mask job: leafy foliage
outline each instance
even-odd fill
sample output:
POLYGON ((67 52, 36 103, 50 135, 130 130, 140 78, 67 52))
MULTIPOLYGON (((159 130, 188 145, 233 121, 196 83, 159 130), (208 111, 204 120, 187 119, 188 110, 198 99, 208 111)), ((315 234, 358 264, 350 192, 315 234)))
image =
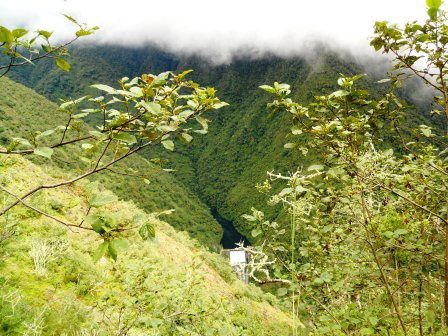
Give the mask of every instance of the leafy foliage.
MULTIPOLYGON (((423 188, 410 195, 410 181, 418 180, 415 169, 427 171, 424 162, 413 162, 413 157, 396 156, 391 149, 380 150, 384 133, 393 131, 406 105, 391 92, 379 100, 368 99, 366 91, 358 89, 354 84, 361 76, 341 78, 338 82, 341 89, 326 96, 317 96, 314 102, 306 106, 293 102, 288 96, 289 86, 276 84, 272 87, 262 87, 266 91, 271 91, 278 98, 269 106, 275 109, 285 109, 293 116, 296 141, 309 150, 320 148, 322 164, 316 164, 288 175, 270 173, 268 181, 258 189, 269 193, 272 184, 280 183, 284 188, 278 193, 272 193, 270 204, 283 204, 288 210, 291 220, 288 225, 267 220, 262 212, 255 210, 245 218, 253 222, 257 239, 267 239, 269 252, 284 262, 276 267, 277 272, 290 274, 292 284, 288 290, 293 294, 293 312, 317 326, 317 333, 337 332, 363 334, 390 333, 400 328, 404 334, 416 334, 419 329, 433 333, 444 333, 443 323, 438 318, 423 324, 423 316, 440 314, 440 306, 431 305, 431 297, 440 295, 440 278, 444 270, 441 258, 444 254, 442 247, 443 237, 436 235, 444 224, 438 216, 428 218, 428 212, 421 208, 423 188), (394 311, 390 318, 384 318, 385 311, 394 311), (307 134, 307 145, 299 140, 307 134), (386 119, 391 123, 386 128, 386 119), (408 200, 420 200, 413 203, 408 200)), ((443 176, 432 172, 425 175, 438 180, 443 176)))
MULTIPOLYGON (((147 212, 160 212, 167 209, 176 209, 173 213, 163 218, 178 229, 187 231, 194 237, 207 246, 216 249, 222 234, 220 226, 213 218, 209 211, 194 194, 186 190, 169 172, 165 172, 158 162, 148 162, 137 154, 117 165, 124 174, 118 174, 118 170, 108 170, 101 174, 91 176, 110 188, 122 199, 132 200, 147 212), (144 183, 145 178, 150 184, 144 183)), ((11 137, 21 134, 33 134, 35 131, 50 128, 54 129, 66 122, 66 114, 55 105, 31 90, 4 78, 0 79, 0 108, 2 112, 2 118, 0 122, 1 139, 4 146, 11 137)), ((69 170, 74 168, 73 155, 81 156, 82 148, 72 146, 67 149, 61 148, 55 149, 56 153, 55 159, 42 161, 38 156, 27 156, 39 163, 43 163, 49 168, 56 166, 69 170)), ((84 125, 89 131, 94 129, 84 125)))
POLYGON ((64 57, 68 56, 68 51, 67 47, 81 37, 93 34, 99 27, 88 28, 85 24, 81 24, 71 16, 63 14, 67 19, 77 26, 78 30, 75 33, 75 37, 71 40, 60 45, 53 45, 50 40, 53 32, 42 30, 37 30, 33 35, 27 29, 21 28, 10 29, 0 25, 0 54, 4 56, 0 60, 0 78, 7 73, 13 68, 29 65, 33 65, 39 60, 53 58, 57 66, 64 71, 68 72, 71 67, 67 60, 64 57))
MULTIPOLYGON (((174 142, 169 138, 178 133, 192 133, 192 128, 181 128, 190 118, 196 118, 203 129, 195 132, 206 133, 207 121, 201 115, 208 110, 220 108, 227 105, 216 98, 214 88, 202 88, 194 82, 183 80, 189 70, 178 75, 168 72, 157 75, 145 75, 133 79, 125 78, 120 80, 120 90, 103 84, 92 86, 112 97, 106 101, 104 96, 90 98, 86 96, 62 103, 60 109, 68 115, 66 124, 56 128, 34 133, 30 139, 16 138, 9 142, 2 154, 27 154, 31 153, 48 158, 52 157, 55 148, 65 147, 66 145, 79 144, 84 152, 79 161, 84 165, 77 167, 82 171, 78 175, 61 182, 41 184, 18 196, 3 188, 3 191, 13 195, 16 199, 0 211, 0 216, 5 214, 13 207, 20 203, 27 206, 24 200, 29 198, 37 192, 44 189, 50 189, 70 184, 110 168, 116 163, 145 148, 161 142, 166 149, 174 150, 174 142), (101 114, 100 120, 94 130, 85 129, 83 119, 92 114, 101 114), (58 130, 62 133, 60 139, 47 146, 41 145, 41 139, 55 134, 58 130), (78 112, 77 106, 88 100, 93 104, 93 108, 85 108, 78 112)), ((87 228, 81 222, 78 227, 92 230, 102 236, 105 242, 95 255, 101 257, 107 249, 110 258, 117 260, 117 249, 121 240, 114 235, 122 230, 112 215, 89 215, 86 219, 87 228)), ((91 208, 105 203, 105 198, 93 200, 91 208)), ((69 226, 75 225, 58 221, 62 224, 69 226)))
POLYGON ((425 125, 416 126, 407 133, 401 132, 402 122, 410 116, 406 104, 395 95, 395 90, 410 71, 434 89, 436 110, 445 114, 447 110, 445 80, 446 76, 444 46, 445 13, 439 12, 440 2, 427 1, 429 19, 423 26, 412 22, 402 29, 384 22, 376 23, 376 37, 371 41, 374 48, 395 54, 394 69, 399 71, 391 73, 388 81, 391 90, 378 100, 368 98, 368 91, 357 89, 356 82, 362 76, 342 77, 337 81, 340 89, 326 96, 316 96, 314 102, 304 106, 289 99, 290 85, 276 83, 272 86, 263 85, 261 89, 275 95, 277 99, 268 107, 288 111, 292 116, 294 124, 291 134, 298 140, 288 144, 289 149, 302 146, 301 152, 319 148, 320 162, 287 175, 271 172, 265 184, 259 186, 259 190, 271 194, 270 204, 283 204, 290 216, 290 224, 271 222, 263 213, 255 209, 244 218, 254 225, 253 235, 262 241, 272 255, 282 261, 273 270, 291 279, 291 286, 282 288, 292 294, 292 313, 310 321, 309 328, 315 328, 315 333, 421 335, 427 334, 442 335, 447 332, 448 292, 447 239, 448 235, 447 208, 439 201, 445 198, 447 170, 445 157, 446 149, 446 136, 425 125), (388 143, 388 133, 401 139, 401 143, 388 143), (271 185, 278 183, 283 186, 281 192, 271 192, 271 185), (424 66, 415 64, 420 58, 426 62, 424 66), (388 146, 392 144, 400 148, 399 152, 388 146))

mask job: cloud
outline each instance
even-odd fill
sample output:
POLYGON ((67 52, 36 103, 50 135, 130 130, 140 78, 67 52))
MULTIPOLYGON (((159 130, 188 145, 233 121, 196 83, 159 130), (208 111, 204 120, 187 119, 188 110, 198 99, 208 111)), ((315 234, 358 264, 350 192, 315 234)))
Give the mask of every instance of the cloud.
POLYGON ((91 25, 99 25, 101 30, 88 40, 98 43, 112 43, 129 46, 139 46, 149 43, 154 43, 170 51, 177 53, 198 54, 216 63, 229 62, 233 57, 242 55, 261 56, 267 53, 272 53, 280 56, 303 55, 315 46, 315 42, 322 43, 334 49, 343 50, 356 55, 370 54, 371 49, 368 45, 369 38, 373 33, 372 26, 376 20, 385 20, 402 23, 416 19, 424 19, 426 14, 424 0, 290 0, 229 0, 223 1, 209 0, 46 0, 2 0, 0 7, 0 23, 10 27, 21 25, 33 29, 40 28, 59 32, 58 38, 67 38, 74 28, 60 14, 65 13, 91 25))

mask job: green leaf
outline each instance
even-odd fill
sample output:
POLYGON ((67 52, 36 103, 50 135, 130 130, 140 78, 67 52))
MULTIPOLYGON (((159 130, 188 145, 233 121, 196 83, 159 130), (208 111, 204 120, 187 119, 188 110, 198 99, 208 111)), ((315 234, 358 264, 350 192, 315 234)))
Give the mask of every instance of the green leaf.
POLYGON ((399 235, 404 235, 408 233, 408 230, 403 228, 399 229, 398 229, 394 231, 394 234, 399 235))
POLYGON ((93 230, 101 235, 105 233, 110 232, 117 227, 117 218, 115 215, 111 214, 98 215, 94 214, 96 215, 89 215, 85 217, 85 222, 91 226, 93 230))
POLYGON ((90 205, 93 207, 98 207, 115 202, 118 200, 117 196, 113 195, 96 194, 92 199, 91 198, 90 205))
POLYGON ((252 237, 254 237, 254 238, 260 235, 262 232, 260 229, 256 228, 257 229, 253 229, 251 232, 252 237))
POLYGON ((339 90, 334 92, 329 96, 336 97, 342 97, 346 96, 350 94, 348 91, 344 90, 339 90))
POLYGON ((139 103, 149 112, 152 114, 157 115, 158 115, 162 113, 162 108, 160 104, 152 102, 145 102, 143 101, 139 103))
POLYGON ((295 192, 298 194, 305 192, 306 192, 309 190, 305 188, 304 187, 300 185, 295 188, 295 192))
POLYGON ((155 231, 154 226, 149 223, 146 223, 142 225, 139 230, 139 234, 143 240, 148 240, 155 237, 155 231))
POLYGON ((75 33, 77 37, 80 37, 89 35, 93 34, 93 31, 91 30, 79 29, 81 30, 76 31, 76 33, 75 33))
POLYGON ((384 44, 382 39, 380 38, 382 37, 377 37, 371 40, 370 45, 374 47, 376 51, 378 51, 382 48, 384 44))
POLYGON ((68 62, 61 58, 56 58, 56 65, 64 71, 66 72, 70 71, 71 66, 68 62))
POLYGON ((297 145, 296 143, 286 143, 285 145, 284 143, 284 148, 289 149, 295 148, 297 145))
POLYGON ((115 248, 114 244, 108 244, 108 252, 111 258, 115 261, 117 260, 118 255, 116 247, 115 248))
POLYGON ((295 135, 299 135, 303 133, 302 129, 301 129, 297 127, 292 127, 291 130, 292 134, 295 135))
POLYGON ((166 140, 161 142, 164 148, 169 149, 167 150, 173 151, 174 149, 174 142, 171 140, 166 140))
POLYGON ((40 138, 48 136, 54 133, 56 131, 52 129, 48 130, 47 130, 39 134, 36 138, 40 138))
POLYGON ((426 4, 428 8, 428 9, 427 13, 431 20, 435 20, 437 18, 437 14, 441 5, 442 5, 442 0, 426 0, 426 4))
POLYGON ((423 56, 407 56, 409 57, 405 57, 404 60, 405 63, 410 66, 412 65, 422 57, 423 56))
POLYGON ((137 141, 135 136, 131 134, 122 132, 123 133, 118 133, 113 135, 113 138, 120 141, 124 142, 129 145, 135 144, 137 141))
POLYGON ((442 0, 426 0, 426 4, 428 8, 432 8, 439 9, 442 4, 442 0))
POLYGON ((243 214, 242 217, 248 221, 254 222, 255 220, 256 222, 256 218, 254 216, 246 214, 243 214))
POLYGON ((81 113, 73 114, 72 117, 74 119, 81 119, 89 115, 89 113, 87 112, 83 112, 85 113, 81 113))
POLYGON ((278 197, 283 197, 291 193, 293 190, 293 189, 289 187, 287 188, 282 189, 278 195, 278 197))
POLYGON ((26 139, 22 138, 12 138, 13 141, 19 144, 28 148, 32 148, 33 147, 31 143, 26 139))
POLYGON ((376 326, 378 324, 379 320, 376 316, 371 316, 368 318, 370 323, 374 326, 376 326))
POLYGON ((109 243, 105 241, 99 245, 93 254, 93 258, 94 262, 96 262, 103 257, 107 249, 109 244, 109 243))
POLYGON ((431 127, 430 129, 428 126, 424 125, 420 125, 420 130, 422 134, 426 137, 431 137, 432 135, 431 127))
POLYGON ((7 27, 0 26, 0 43, 4 43, 2 42, 8 43, 12 43, 14 40, 14 36, 11 31, 6 28, 7 27))
POLYGON ((53 33, 45 30, 38 30, 37 33, 42 36, 46 39, 49 39, 51 36, 52 34, 53 33))
POLYGON ((281 83, 275 82, 274 84, 274 88, 278 91, 283 90, 281 91, 285 91, 289 93, 290 85, 285 83, 281 83))
POLYGON ((34 149, 34 154, 38 155, 51 159, 51 157, 54 151, 52 148, 48 147, 38 147, 34 149))
POLYGON ((267 92, 275 94, 276 92, 276 90, 272 87, 268 85, 262 85, 260 86, 259 87, 259 88, 267 92))
POLYGON ((198 123, 202 126, 204 132, 206 133, 208 130, 208 123, 207 119, 204 118, 200 116, 197 116, 196 119, 198 123))
POLYGON ((68 19, 70 21, 78 25, 79 25, 77 21, 71 16, 66 14, 61 14, 68 19))
POLYGON ((194 115, 194 111, 190 110, 186 110, 182 111, 180 114, 179 112, 179 116, 180 116, 184 118, 189 118, 193 113, 194 115))
POLYGON ((73 105, 74 105, 74 101, 65 101, 67 102, 63 102, 59 107, 61 110, 65 110, 69 107, 73 105))
POLYGON ((100 235, 105 233, 106 231, 104 228, 103 224, 104 224, 100 217, 96 215, 90 215, 85 218, 86 223, 90 224, 93 230, 100 235))
POLYGON ((427 13, 431 20, 436 20, 437 18, 438 9, 434 8, 429 8, 427 11, 427 13))
POLYGON ((391 147, 390 149, 385 150, 383 154, 386 156, 391 157, 393 155, 394 151, 391 147))
POLYGON ((139 98, 137 97, 142 97, 143 95, 143 91, 140 87, 136 86, 135 87, 131 87, 129 90, 130 94, 131 92, 133 96, 139 98))
POLYGON ((308 167, 308 171, 314 171, 312 170, 319 171, 320 171, 324 169, 324 166, 322 165, 312 165, 308 167))
POLYGON ((96 85, 91 85, 92 88, 95 88, 99 90, 104 91, 110 94, 115 94, 118 92, 115 89, 107 85, 101 84, 94 84, 96 85))
POLYGON ((186 70, 176 76, 180 79, 181 79, 188 75, 190 73, 194 71, 190 69, 188 70, 186 70))
POLYGON ((344 173, 344 169, 341 167, 336 166, 331 168, 327 171, 327 174, 332 177, 336 177, 342 175, 344 173))
POLYGON ((158 129, 159 130, 165 133, 174 132, 176 129, 177 131, 178 126, 176 125, 161 125, 157 127, 158 129))
POLYGON ((45 53, 50 53, 53 49, 51 46, 45 45, 41 45, 41 47, 45 53))
POLYGON ((165 84, 169 76, 170 72, 168 71, 166 72, 160 73, 154 80, 152 83, 152 85, 160 85, 165 84))
POLYGON ((228 106, 229 104, 225 102, 218 102, 220 103, 215 103, 213 106, 214 109, 219 109, 223 107, 228 106))
POLYGON ((189 143, 190 142, 191 142, 193 138, 190 134, 186 133, 182 133, 181 135, 184 140, 189 143))
POLYGON ((20 28, 17 28, 12 31, 13 36, 17 39, 18 39, 24 36, 28 33, 28 30, 20 28))

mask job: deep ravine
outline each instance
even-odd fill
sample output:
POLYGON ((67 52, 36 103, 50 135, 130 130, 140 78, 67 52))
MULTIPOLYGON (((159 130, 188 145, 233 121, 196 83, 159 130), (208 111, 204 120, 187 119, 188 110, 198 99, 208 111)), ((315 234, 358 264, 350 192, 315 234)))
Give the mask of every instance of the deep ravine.
POLYGON ((239 232, 237 230, 231 222, 223 218, 219 214, 215 209, 210 209, 213 216, 222 227, 223 229, 223 236, 220 243, 226 249, 232 249, 238 247, 237 243, 243 242, 245 247, 250 245, 250 243, 246 237, 239 232))

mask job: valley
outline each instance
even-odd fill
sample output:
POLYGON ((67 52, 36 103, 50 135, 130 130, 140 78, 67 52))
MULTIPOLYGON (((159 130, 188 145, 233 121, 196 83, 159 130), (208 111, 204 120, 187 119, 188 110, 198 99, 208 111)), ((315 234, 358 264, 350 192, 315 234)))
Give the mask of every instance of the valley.
MULTIPOLYGON (((215 65, 206 63, 199 57, 189 57, 172 54, 150 45, 143 48, 126 48, 115 46, 86 46, 71 49, 73 68, 68 74, 47 63, 41 63, 33 67, 22 68, 9 74, 10 78, 32 88, 54 102, 66 97, 78 97, 92 92, 89 86, 94 80, 112 85, 125 76, 131 77, 143 73, 177 72, 189 69, 194 69, 191 75, 196 81, 215 87, 229 106, 209 115, 211 121, 208 134, 196 139, 190 144, 177 146, 174 154, 163 151, 144 153, 145 158, 160 156, 167 160, 166 166, 175 170, 172 174, 188 189, 225 220, 232 222, 236 229, 251 240, 250 228, 241 216, 250 212, 251 207, 256 207, 266 212, 272 218, 282 220, 280 207, 266 207, 267 198, 258 192, 255 187, 266 179, 266 171, 288 171, 317 162, 315 154, 304 155, 298 150, 291 151, 282 147, 288 140, 287 132, 291 126, 288 116, 271 112, 266 109, 268 98, 257 86, 275 81, 290 83, 294 88, 294 98, 309 102, 313 96, 335 89, 335 82, 341 73, 348 75, 366 72, 366 66, 347 57, 343 61, 340 55, 324 50, 317 50, 310 52, 320 56, 308 59, 304 58, 284 59, 273 56, 257 59, 236 59, 229 65, 215 65)), ((429 101, 423 100, 416 103, 416 122, 433 123, 425 112, 429 101)), ((375 91, 381 88, 374 82, 380 78, 377 72, 371 72, 364 82, 375 91)), ((408 95, 409 90, 404 92, 404 96, 408 95)))
POLYGON ((249 10, 248 3, 194 2, 111 1, 106 5, 92 1, 18 1, 0 5, 0 336, 403 336, 448 335, 448 42, 448 13, 442 0, 418 0, 424 11, 411 1, 351 3, 305 3, 288 1, 276 4, 258 3, 249 10))

